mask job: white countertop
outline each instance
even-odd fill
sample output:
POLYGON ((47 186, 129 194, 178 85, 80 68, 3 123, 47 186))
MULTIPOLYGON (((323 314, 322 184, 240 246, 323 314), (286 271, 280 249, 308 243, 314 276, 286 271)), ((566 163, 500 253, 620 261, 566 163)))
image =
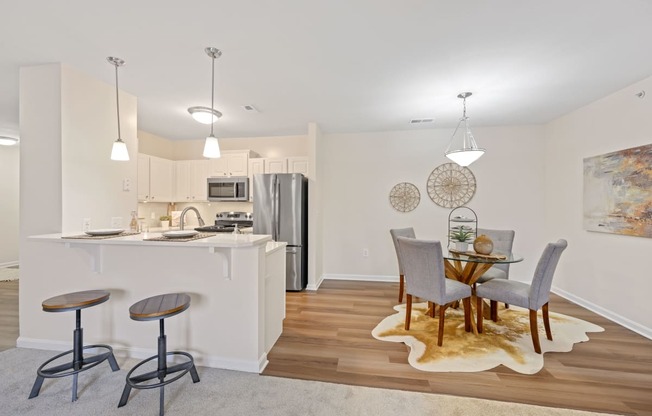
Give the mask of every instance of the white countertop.
POLYGON ((287 242, 282 242, 268 241, 266 244, 266 254, 270 254, 276 251, 283 249, 287 246, 287 242))
MULTIPOLYGON (((142 246, 189 247, 221 247, 225 248, 246 247, 254 246, 264 244, 271 240, 271 235, 242 234, 218 233, 213 236, 189 241, 145 241, 143 239, 161 237, 161 232, 146 232, 139 234, 126 236, 101 239, 80 239, 62 238, 62 233, 53 234, 30 236, 30 240, 67 243, 72 244, 105 245, 133 245, 142 246)), ((78 233, 66 233, 66 236, 80 235, 84 233, 80 232, 78 233)))

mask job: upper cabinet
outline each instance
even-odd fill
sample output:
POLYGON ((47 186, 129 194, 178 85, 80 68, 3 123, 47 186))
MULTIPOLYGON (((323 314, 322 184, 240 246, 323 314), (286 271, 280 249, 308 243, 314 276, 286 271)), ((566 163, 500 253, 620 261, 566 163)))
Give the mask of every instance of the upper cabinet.
POLYGON ((165 202, 172 201, 173 195, 173 187, 175 168, 173 161, 143 154, 138 154, 138 201, 165 202))
POLYGON ((254 152, 246 150, 248 151, 223 151, 221 157, 217 159, 211 159, 209 162, 209 166, 208 177, 221 177, 244 176, 248 176, 249 158, 257 155, 254 152))
POLYGON ((207 201, 207 181, 209 164, 209 160, 183 160, 181 161, 176 161, 176 193, 175 202, 198 202, 207 201))
POLYGON ((287 157, 287 168, 288 173, 300 173, 307 177, 309 173, 309 161, 308 157, 287 157))
POLYGON ((286 158, 264 158, 264 167, 265 173, 288 173, 288 167, 286 158))

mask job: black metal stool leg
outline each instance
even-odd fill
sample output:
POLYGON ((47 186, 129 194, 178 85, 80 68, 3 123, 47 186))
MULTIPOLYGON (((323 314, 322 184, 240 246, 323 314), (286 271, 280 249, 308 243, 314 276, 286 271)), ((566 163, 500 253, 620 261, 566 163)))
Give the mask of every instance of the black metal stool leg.
POLYGON ((131 386, 127 383, 126 383, 120 400, 118 406, 118 407, 122 407, 126 405, 130 394, 131 388, 131 386))
MULTIPOLYGON (((164 319, 160 319, 159 322, 160 334, 158 340, 158 378, 160 383, 163 383, 167 374, 167 357, 166 338, 164 330, 164 319)), ((160 405, 159 416, 164 416, 164 384, 160 388, 160 405)))
POLYGON ((33 398, 37 396, 38 396, 44 380, 44 378, 38 375, 34 383, 33 387, 29 396, 29 399, 33 398))

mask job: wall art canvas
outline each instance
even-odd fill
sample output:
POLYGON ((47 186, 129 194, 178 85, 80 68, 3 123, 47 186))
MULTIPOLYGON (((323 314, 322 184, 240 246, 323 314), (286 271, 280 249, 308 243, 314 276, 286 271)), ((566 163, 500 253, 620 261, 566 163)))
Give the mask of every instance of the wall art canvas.
POLYGON ((584 208, 583 222, 585 230, 652 238, 652 144, 623 150, 584 159, 584 188, 583 192, 584 208))

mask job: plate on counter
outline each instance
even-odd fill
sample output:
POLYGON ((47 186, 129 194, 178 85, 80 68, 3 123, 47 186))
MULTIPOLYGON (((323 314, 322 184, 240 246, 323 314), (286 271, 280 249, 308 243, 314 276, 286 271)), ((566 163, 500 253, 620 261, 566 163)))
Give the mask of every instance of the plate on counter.
POLYGON ((200 233, 197 232, 199 231, 191 230, 173 230, 171 231, 167 231, 162 233, 162 237, 163 236, 167 238, 185 238, 192 237, 200 233))
POLYGON ((125 231, 124 229, 98 229, 94 230, 91 230, 85 231, 85 234, 92 236, 101 236, 116 235, 121 233, 125 231))

